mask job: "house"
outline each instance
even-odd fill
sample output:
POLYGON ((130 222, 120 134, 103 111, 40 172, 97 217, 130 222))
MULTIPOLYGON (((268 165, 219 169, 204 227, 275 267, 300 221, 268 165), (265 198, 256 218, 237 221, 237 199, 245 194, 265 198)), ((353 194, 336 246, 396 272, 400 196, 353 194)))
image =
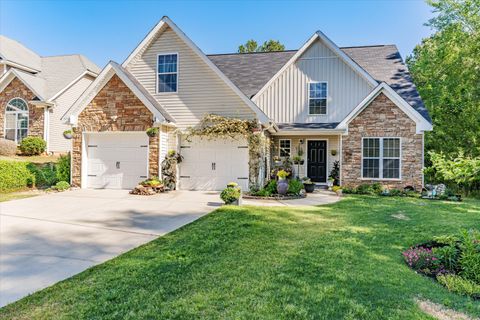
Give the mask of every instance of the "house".
POLYGON ((96 77, 101 70, 83 55, 66 55, 42 57, 18 42, 0 34, 0 138, 12 140, 18 143, 26 136, 40 136, 47 142, 47 153, 63 153, 71 150, 71 141, 64 137, 63 132, 71 127, 61 121, 61 117, 96 77))
POLYGON ((245 189, 254 184, 262 184, 267 177, 275 158, 293 157, 302 149, 303 164, 298 168, 300 176, 307 176, 317 183, 325 183, 335 161, 339 161, 341 184, 351 186, 377 181, 389 187, 402 188, 406 186, 421 188, 423 184, 423 150, 424 132, 432 129, 431 120, 395 45, 384 45, 340 48, 319 30, 298 50, 262 53, 205 55, 168 17, 164 17, 146 36, 121 65, 111 61, 62 118, 74 128, 72 163, 72 184, 84 188, 130 188, 148 176, 161 176, 160 165, 168 150, 177 150, 184 158, 178 169, 179 189, 220 190, 230 181, 237 182, 245 189), (243 139, 185 139, 185 132, 190 127, 196 127, 206 114, 243 119, 257 119, 261 126, 259 132, 267 141, 259 159, 250 158, 248 142, 243 139), (159 127, 158 136, 149 137, 144 132, 151 127, 159 127), (252 159, 261 164, 258 170, 252 170, 252 159))

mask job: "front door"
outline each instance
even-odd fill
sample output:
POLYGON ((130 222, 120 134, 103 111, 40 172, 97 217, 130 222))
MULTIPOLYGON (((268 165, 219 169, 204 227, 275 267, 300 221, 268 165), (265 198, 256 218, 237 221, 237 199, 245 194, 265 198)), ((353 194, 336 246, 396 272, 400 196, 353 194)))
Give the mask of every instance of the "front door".
POLYGON ((308 141, 307 150, 307 176, 314 182, 319 182, 326 183, 326 164, 327 166, 326 159, 326 141, 322 140, 312 140, 308 141))

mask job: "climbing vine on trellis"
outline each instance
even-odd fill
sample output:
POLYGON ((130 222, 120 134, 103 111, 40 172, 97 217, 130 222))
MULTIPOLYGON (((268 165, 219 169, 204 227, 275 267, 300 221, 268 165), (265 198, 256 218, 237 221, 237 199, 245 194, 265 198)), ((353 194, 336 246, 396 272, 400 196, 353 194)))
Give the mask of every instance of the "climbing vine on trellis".
POLYGON ((212 114, 207 114, 201 121, 197 127, 192 127, 187 130, 186 139, 189 140, 195 136, 209 140, 221 138, 228 138, 233 139, 244 138, 247 140, 249 149, 249 174, 250 186, 257 186, 259 181, 260 171, 263 165, 263 159, 268 146, 268 140, 263 133, 257 120, 230 118, 212 114))

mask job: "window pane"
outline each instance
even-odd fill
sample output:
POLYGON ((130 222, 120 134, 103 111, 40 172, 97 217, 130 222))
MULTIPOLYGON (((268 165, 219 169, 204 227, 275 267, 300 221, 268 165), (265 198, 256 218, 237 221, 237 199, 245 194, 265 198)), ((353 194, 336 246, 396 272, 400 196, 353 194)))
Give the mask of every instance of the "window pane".
POLYGON ((377 159, 364 159, 363 162, 363 177, 366 178, 379 178, 379 160, 377 159))
POLYGON ((383 162, 383 178, 399 178, 399 160, 397 159, 384 159, 383 162))
POLYGON ((160 55, 158 58, 158 73, 173 73, 177 72, 177 55, 160 55))
POLYGON ((15 129, 16 119, 16 115, 14 114, 6 114, 6 116, 5 125, 6 129, 15 129))
POLYGON ((16 127, 21 128, 28 128, 28 116, 25 114, 18 114, 18 121, 17 119, 18 126, 16 127))
POLYGON ((283 157, 289 157, 290 155, 291 146, 290 144, 290 140, 280 140, 280 156, 283 157))
POLYGON ((177 74, 160 74, 158 77, 158 91, 161 92, 176 92, 177 90, 177 74))
POLYGON ((378 138, 369 138, 363 140, 363 156, 366 157, 379 157, 380 155, 380 149, 379 147, 380 143, 378 138))
POLYGON ((400 157, 400 142, 398 138, 385 138, 383 141, 383 153, 384 157, 400 157))
POLYGON ((11 140, 15 141, 15 129, 6 129, 5 132, 5 139, 11 140))
POLYGON ((18 129, 17 138, 17 142, 19 143, 22 139, 26 137, 28 133, 28 129, 18 129))

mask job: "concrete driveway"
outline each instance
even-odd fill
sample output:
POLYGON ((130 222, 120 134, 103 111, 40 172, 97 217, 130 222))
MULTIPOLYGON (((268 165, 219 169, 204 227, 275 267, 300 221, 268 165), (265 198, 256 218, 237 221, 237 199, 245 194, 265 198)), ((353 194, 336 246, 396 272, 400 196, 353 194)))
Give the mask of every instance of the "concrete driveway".
POLYGON ((0 203, 0 307, 78 273, 94 265, 98 264, 187 224, 206 214, 221 205, 218 193, 195 191, 177 191, 148 197, 130 195, 124 190, 75 190, 71 191, 0 203))

